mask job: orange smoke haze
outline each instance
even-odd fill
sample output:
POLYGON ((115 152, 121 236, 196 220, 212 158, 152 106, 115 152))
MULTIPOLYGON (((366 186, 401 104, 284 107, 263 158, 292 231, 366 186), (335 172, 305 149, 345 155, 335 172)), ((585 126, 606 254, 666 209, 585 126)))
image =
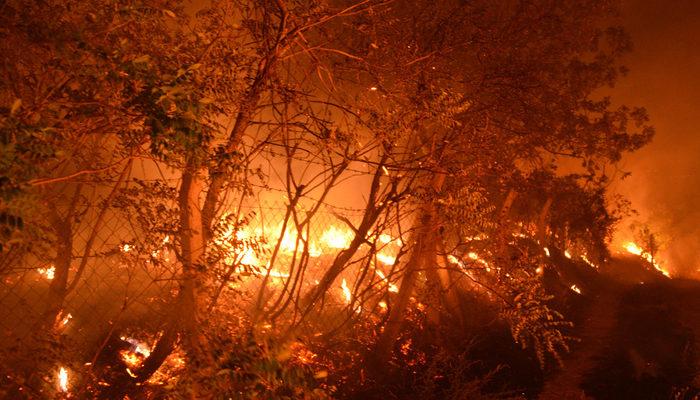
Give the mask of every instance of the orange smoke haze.
POLYGON ((656 130, 656 137, 651 144, 637 153, 622 159, 621 168, 632 173, 631 177, 613 185, 612 189, 630 199, 639 215, 622 222, 613 250, 619 249, 621 243, 632 238, 627 229, 630 222, 637 221, 647 224, 660 235, 662 247, 658 258, 663 261, 674 275, 692 276, 698 274, 698 253, 700 249, 700 210, 696 204, 700 194, 700 138, 697 133, 699 124, 697 111, 700 107, 700 54, 697 50, 700 46, 700 2, 693 0, 662 1, 658 0, 623 0, 624 23, 634 42, 634 50, 624 61, 631 71, 612 92, 613 100, 619 103, 646 106, 656 130))

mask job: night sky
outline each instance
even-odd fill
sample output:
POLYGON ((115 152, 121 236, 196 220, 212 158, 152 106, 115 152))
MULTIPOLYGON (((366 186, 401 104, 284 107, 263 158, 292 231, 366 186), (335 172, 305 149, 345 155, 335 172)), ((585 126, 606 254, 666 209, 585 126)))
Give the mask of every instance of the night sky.
MULTIPOLYGON (((699 125, 697 109, 700 105, 700 0, 625 0, 623 4, 623 21, 634 42, 634 51, 626 57, 625 63, 630 69, 629 75, 621 80, 612 93, 616 102, 647 107, 656 130, 656 136, 653 142, 641 151, 625 158, 620 166, 634 175, 613 187, 633 201, 633 205, 640 213, 636 220, 648 223, 661 234, 662 241, 666 243, 666 249, 661 255, 673 273, 694 274, 699 267, 696 254, 700 254, 700 209, 697 204, 700 197, 700 139, 697 134, 699 125)), ((617 240, 625 240, 623 232, 617 240)), ((629 220, 620 227, 625 228, 629 220)))

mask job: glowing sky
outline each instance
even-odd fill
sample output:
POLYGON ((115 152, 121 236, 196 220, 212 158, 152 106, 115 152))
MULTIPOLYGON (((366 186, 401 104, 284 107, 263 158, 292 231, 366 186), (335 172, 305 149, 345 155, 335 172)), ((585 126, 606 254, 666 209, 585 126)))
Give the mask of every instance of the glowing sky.
POLYGON ((671 267, 692 274, 698 267, 695 254, 700 251, 700 140, 698 133, 700 101, 700 0, 623 0, 623 21, 634 42, 634 52, 626 57, 625 63, 630 69, 629 75, 620 81, 613 93, 616 102, 646 106, 657 132, 654 142, 636 154, 625 158, 622 166, 634 175, 621 184, 615 185, 615 189, 629 197, 641 214, 638 220, 647 220, 658 230, 662 231, 668 244, 666 254, 671 267))

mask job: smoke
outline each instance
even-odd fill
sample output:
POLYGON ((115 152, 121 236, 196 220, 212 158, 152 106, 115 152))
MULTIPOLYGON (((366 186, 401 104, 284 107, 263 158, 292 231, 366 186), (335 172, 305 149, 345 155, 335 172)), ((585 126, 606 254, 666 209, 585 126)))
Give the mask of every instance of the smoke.
POLYGON ((632 176, 614 186, 613 190, 631 200, 639 215, 622 223, 617 241, 631 238, 627 225, 635 220, 647 224, 659 234, 663 247, 659 257, 675 275, 693 276, 697 274, 700 249, 700 209, 695 205, 700 196, 700 140, 696 111, 700 106, 700 56, 697 50, 700 46, 700 2, 692 0, 665 1, 659 0, 628 0, 623 3, 623 23, 632 37, 635 47, 633 53, 626 57, 625 63, 630 69, 629 75, 621 81, 611 94, 615 102, 647 107, 657 134, 652 144, 623 160, 622 169, 632 172, 632 176))

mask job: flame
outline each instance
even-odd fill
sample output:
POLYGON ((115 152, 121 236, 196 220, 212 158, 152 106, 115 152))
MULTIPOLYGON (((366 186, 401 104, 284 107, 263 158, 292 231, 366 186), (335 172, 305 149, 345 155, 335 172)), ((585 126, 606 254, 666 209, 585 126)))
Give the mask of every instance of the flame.
POLYGON ((598 266, 589 260, 585 254, 581 256, 581 259, 590 266, 594 268, 598 269, 598 266))
POLYGON ((548 248, 546 247, 543 248, 543 249, 547 257, 550 257, 550 252, 548 248))
POLYGON ((376 256, 378 261, 379 261, 384 264, 389 265, 394 265, 396 260, 397 259, 393 256, 387 254, 377 253, 376 256))
POLYGON ((665 276, 670 278, 671 276, 669 272, 662 268, 660 264, 654 259, 652 255, 647 252, 635 243, 633 242, 626 242, 623 246, 624 249, 630 253, 641 257, 653 266, 657 271, 661 273, 665 276))
POLYGON ((37 271, 40 275, 42 275, 48 280, 53 280, 55 276, 55 265, 54 267, 53 265, 45 268, 38 268, 37 271))
POLYGON ((120 339, 130 344, 131 345, 130 349, 126 350, 122 350, 119 352, 121 356, 124 363, 131 367, 139 367, 142 363, 144 359, 149 357, 151 353, 149 346, 142 342, 136 339, 129 337, 122 336, 120 339))
POLYGON ((266 272, 260 273, 261 276, 268 275, 273 278, 288 278, 290 275, 287 273, 281 272, 273 269, 266 272))
POLYGON ((383 309, 387 309, 388 307, 387 303, 384 301, 380 301, 378 304, 379 307, 383 309))
POLYGON ((124 253, 128 253, 132 251, 133 250, 133 246, 127 243, 121 246, 121 251, 124 253))
MULTIPOLYGON (((352 293, 350 289, 347 284, 346 280, 343 277, 341 284, 341 288, 342 288, 345 301, 346 304, 351 304, 352 302, 352 293)), ((360 305, 357 305, 354 309, 356 313, 360 313, 362 309, 360 305)))
POLYGON ((572 257, 571 252, 570 254, 569 250, 565 250, 564 254, 566 258, 571 259, 572 257))
POLYGON ((574 284, 575 285, 571 285, 570 289, 575 292, 579 294, 583 293, 581 292, 580 288, 579 288, 574 284))
POLYGON ((58 376, 58 380, 59 390, 62 392, 67 392, 68 390, 68 375, 67 371, 64 367, 60 367, 58 376))
POLYGON ((61 321, 61 326, 64 326, 68 324, 68 323, 73 317, 71 313, 68 313, 61 321))
POLYGON ((469 259, 476 261, 484 266, 487 272, 491 272, 491 268, 487 261, 479 257, 479 255, 473 252, 469 252, 467 255, 469 259))
POLYGON ((240 259, 239 263, 244 265, 255 266, 259 266, 260 262, 254 250, 250 247, 246 246, 243 250, 240 259))
POLYGON ((342 288, 346 304, 350 304, 352 300, 352 295, 351 291, 348 286, 346 281, 343 277, 341 284, 341 288, 342 288))
POLYGON ((397 293, 399 292, 399 288, 394 284, 389 282, 387 278, 383 272, 379 270, 376 270, 376 274, 387 284, 389 293, 390 292, 397 293))
POLYGON ((383 233, 385 234, 379 234, 379 241, 384 244, 388 244, 389 243, 393 240, 391 236, 388 234, 383 233))
POLYGON ((348 248, 354 236, 348 231, 344 231, 334 226, 330 226, 322 235, 320 240, 329 248, 338 249, 344 249, 348 248))
POLYGON ((464 268, 464 264, 456 257, 453 255, 451 254, 447 256, 449 262, 455 264, 459 265, 459 266, 464 268))
POLYGON ((636 243, 630 242, 626 242, 623 246, 624 249, 630 253, 636 255, 642 255, 643 251, 636 243))

